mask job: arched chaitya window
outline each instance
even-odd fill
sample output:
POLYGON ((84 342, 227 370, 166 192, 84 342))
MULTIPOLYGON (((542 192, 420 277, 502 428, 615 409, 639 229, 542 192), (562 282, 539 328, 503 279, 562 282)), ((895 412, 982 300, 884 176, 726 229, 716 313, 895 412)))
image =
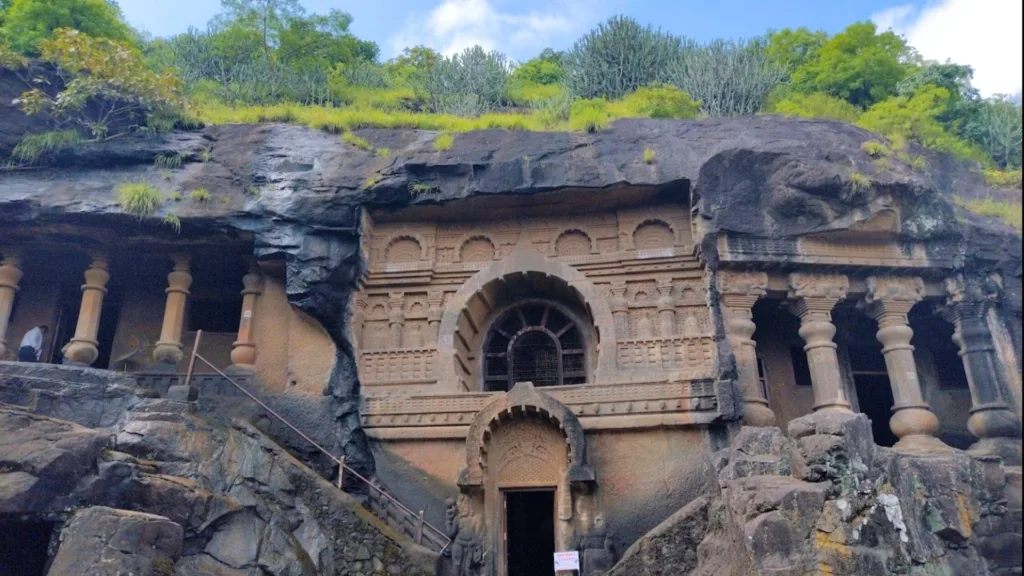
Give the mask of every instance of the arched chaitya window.
POLYGON ((484 344, 484 389, 488 391, 510 390, 516 382, 532 382, 537 387, 586 383, 585 343, 579 328, 569 316, 550 303, 542 302, 529 302, 517 306, 507 311, 492 325, 484 344))

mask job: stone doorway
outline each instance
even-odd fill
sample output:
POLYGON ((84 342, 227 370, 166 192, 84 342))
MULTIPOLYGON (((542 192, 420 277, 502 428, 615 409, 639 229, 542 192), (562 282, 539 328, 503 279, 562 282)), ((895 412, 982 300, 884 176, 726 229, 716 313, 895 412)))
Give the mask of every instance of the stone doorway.
POLYGON ((503 573, 509 576, 553 576, 553 554, 555 550, 555 533, 556 507, 555 488, 548 489, 510 490, 503 491, 504 503, 503 535, 505 568, 503 573))

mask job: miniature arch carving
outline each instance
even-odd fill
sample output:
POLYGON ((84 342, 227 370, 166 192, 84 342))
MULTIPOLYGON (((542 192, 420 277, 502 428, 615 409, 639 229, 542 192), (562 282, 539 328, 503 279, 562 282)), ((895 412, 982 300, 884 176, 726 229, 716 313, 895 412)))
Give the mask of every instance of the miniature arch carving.
POLYGON ((407 263, 420 261, 426 259, 426 244, 418 234, 402 233, 390 238, 385 247, 384 252, 384 263, 407 263))
POLYGON ((594 253, 596 249, 596 245, 590 234, 582 228, 578 227, 558 231, 553 237, 549 246, 548 253, 553 256, 573 256, 584 255, 594 253))
POLYGON ((587 461, 585 434, 578 419, 569 408, 550 396, 539 391, 529 382, 516 383, 511 391, 498 397, 477 414, 470 427, 466 441, 465 466, 459 473, 458 483, 460 487, 480 487, 484 485, 486 472, 484 462, 487 450, 487 440, 501 424, 501 415, 523 413, 534 414, 550 421, 564 435, 568 448, 566 477, 570 483, 593 482, 597 479, 594 471, 587 461))
POLYGON ((628 237, 631 247, 635 249, 666 248, 670 248, 675 246, 677 242, 678 232, 674 226, 668 221, 658 218, 647 218, 639 221, 632 228, 628 237), (644 241, 643 234, 638 239, 637 235, 643 227, 648 227, 648 229, 653 231, 658 227, 662 227, 668 230, 670 237, 668 246, 646 247, 648 246, 637 246, 644 241))
POLYGON ((491 261, 498 255, 498 247, 493 238, 486 234, 482 233, 471 233, 460 239, 459 246, 456 256, 456 262, 484 261, 491 261))

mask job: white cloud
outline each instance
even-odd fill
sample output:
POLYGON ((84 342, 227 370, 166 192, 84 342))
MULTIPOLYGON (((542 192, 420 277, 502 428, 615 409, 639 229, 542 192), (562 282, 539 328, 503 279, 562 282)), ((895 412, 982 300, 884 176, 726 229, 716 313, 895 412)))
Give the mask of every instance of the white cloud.
POLYGON ((926 59, 943 62, 947 60, 960 64, 968 64, 974 68, 974 84, 984 96, 1020 93, 1022 84, 1022 0, 941 0, 921 8, 908 5, 897 6, 873 15, 872 20, 882 29, 890 29, 904 36, 913 47, 926 59))
POLYGON ((561 1, 551 0, 542 9, 517 12, 496 9, 491 0, 444 0, 429 12, 410 15, 402 29, 390 38, 390 55, 396 55, 405 48, 417 45, 426 45, 446 55, 451 55, 474 45, 479 45, 488 50, 499 50, 514 59, 524 59, 534 56, 544 48, 576 38, 596 21, 595 15, 579 0, 561 1))

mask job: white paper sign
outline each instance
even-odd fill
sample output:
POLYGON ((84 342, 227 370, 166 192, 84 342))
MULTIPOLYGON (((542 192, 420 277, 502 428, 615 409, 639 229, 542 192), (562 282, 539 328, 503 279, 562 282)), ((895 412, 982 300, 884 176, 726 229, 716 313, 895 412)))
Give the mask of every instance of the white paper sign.
POLYGON ((579 551, 567 551, 565 552, 554 552, 554 571, 569 570, 579 570, 579 551))

